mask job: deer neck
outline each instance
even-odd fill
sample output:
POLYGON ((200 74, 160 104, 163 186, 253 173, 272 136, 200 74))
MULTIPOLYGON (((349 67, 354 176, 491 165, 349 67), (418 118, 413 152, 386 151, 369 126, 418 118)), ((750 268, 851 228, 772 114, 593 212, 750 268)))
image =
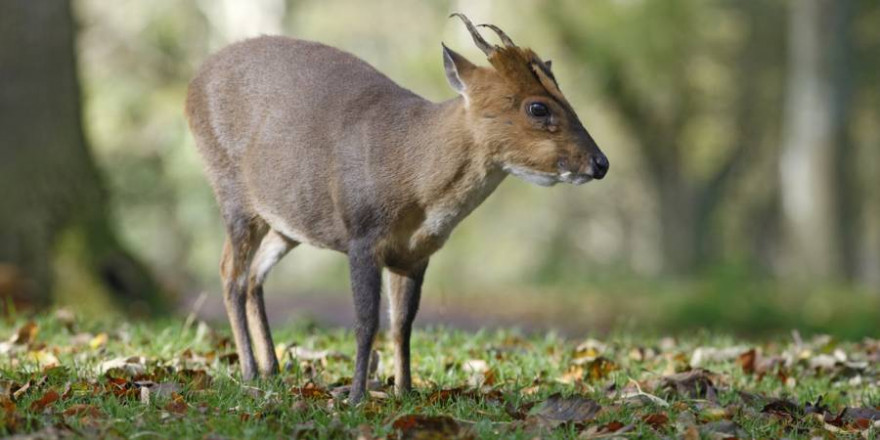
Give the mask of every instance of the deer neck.
POLYGON ((490 151, 476 143, 473 130, 468 123, 469 119, 463 98, 458 98, 437 104, 431 104, 432 108, 421 115, 425 120, 412 126, 419 127, 410 135, 417 147, 419 157, 416 162, 419 204, 425 212, 424 233, 445 238, 455 225, 488 197, 497 187, 506 175, 492 157, 490 151))

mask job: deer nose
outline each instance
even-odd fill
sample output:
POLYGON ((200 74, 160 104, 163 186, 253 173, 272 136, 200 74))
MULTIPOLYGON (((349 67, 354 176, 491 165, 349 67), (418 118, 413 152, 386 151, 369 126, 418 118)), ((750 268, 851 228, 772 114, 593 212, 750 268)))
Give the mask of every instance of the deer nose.
POLYGON ((602 179, 606 175, 610 165, 607 157, 601 152, 591 156, 590 161, 590 165, 592 173, 592 177, 596 179, 602 179))

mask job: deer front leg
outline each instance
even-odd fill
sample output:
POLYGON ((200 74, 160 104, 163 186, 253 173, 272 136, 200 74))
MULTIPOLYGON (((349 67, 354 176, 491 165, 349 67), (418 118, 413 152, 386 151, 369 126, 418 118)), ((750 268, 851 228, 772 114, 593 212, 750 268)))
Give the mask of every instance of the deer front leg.
POLYGON ((350 278, 354 301, 356 318, 355 329, 357 349, 354 375, 349 400, 353 404, 360 402, 365 395, 368 370, 372 346, 379 324, 379 309, 381 286, 381 270, 372 252, 372 246, 366 242, 353 242, 349 249, 350 278))
POLYGON ((399 395, 410 392, 412 388, 410 352, 410 340, 413 322, 416 316, 419 305, 422 285, 427 263, 408 273, 397 273, 390 271, 388 277, 389 284, 388 288, 389 298, 390 331, 394 346, 395 366, 395 390, 399 395))

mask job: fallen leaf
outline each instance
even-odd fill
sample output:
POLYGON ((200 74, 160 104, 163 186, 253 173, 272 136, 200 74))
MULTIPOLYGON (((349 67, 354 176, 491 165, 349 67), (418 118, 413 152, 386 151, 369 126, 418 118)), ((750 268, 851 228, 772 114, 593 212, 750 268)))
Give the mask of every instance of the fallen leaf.
POLYGON ((730 361, 738 358, 739 355, 747 350, 747 347, 738 346, 734 347, 719 348, 711 347, 700 347, 694 350, 689 363, 691 367, 695 368, 704 366, 709 363, 713 363, 730 361))
POLYGON ((434 405, 440 403, 444 403, 456 398, 464 396, 470 397, 475 392, 471 391, 470 392, 464 387, 456 387, 458 388, 436 390, 430 393, 427 399, 427 403, 430 405, 434 405))
POLYGON ((658 405, 662 407, 668 407, 670 403, 659 397, 643 391, 640 384, 633 379, 630 379, 630 384, 621 391, 620 400, 639 405, 646 404, 651 404, 658 405))
POLYGON ((37 324, 33 321, 28 321, 18 329, 14 335, 9 340, 10 344, 21 345, 28 345, 35 341, 39 329, 37 324))
POLYGON ((295 387, 290 390, 292 394, 298 397, 306 399, 319 400, 329 399, 333 396, 326 390, 317 386, 313 383, 309 383, 303 387, 295 387))
POLYGON ((564 397, 559 393, 552 395, 539 407, 535 409, 527 419, 528 422, 552 428, 564 423, 571 422, 577 422, 582 423, 592 421, 602 407, 594 400, 579 396, 564 397))
POLYGON ((618 421, 612 421, 603 425, 591 427, 579 435, 577 439, 588 439, 611 438, 623 438, 621 435, 632 430, 636 426, 632 425, 625 425, 618 421))
POLYGON ((61 365, 59 360, 51 351, 44 349, 40 349, 42 350, 29 351, 25 359, 30 362, 32 362, 43 368, 51 367, 61 365))
POLYGON ((856 407, 852 408, 846 407, 840 416, 841 419, 846 420, 854 420, 863 419, 871 421, 875 421, 880 420, 880 410, 873 408, 864 408, 856 407))
POLYGON ((804 412, 802 408, 797 403, 784 399, 773 399, 762 408, 761 412, 769 414, 790 421, 798 420, 804 412))
POLYGON ((717 397, 717 392, 715 388, 714 381, 717 376, 715 374, 703 369, 695 369, 690 371, 664 376, 662 379, 664 389, 677 395, 683 397, 713 400, 717 397))
POLYGON ((755 349, 751 349, 739 355, 737 359, 737 363, 742 367, 744 373, 749 374, 755 374, 755 365, 756 361, 757 353, 755 349))
POLYGON ((189 407, 182 396, 174 391, 171 396, 171 401, 166 404, 164 408, 167 411, 174 414, 183 415, 187 413, 189 407))
POLYGON ((464 372, 469 374, 468 382, 471 387, 490 386, 494 385, 496 376, 496 373, 491 369, 486 361, 478 359, 472 359, 462 363, 462 369, 464 372))
POLYGON ((44 394, 41 398, 33 402, 30 407, 30 411, 37 412, 42 412, 46 408, 51 405, 55 402, 59 400, 61 396, 55 390, 51 389, 44 394))
POLYGON ((211 376, 204 370, 184 369, 178 371, 176 375, 178 380, 182 383, 186 383, 190 390, 202 390, 210 388, 213 382, 211 376))
POLYGON ((572 384, 584 381, 583 380, 586 375, 586 371, 584 367, 580 365, 571 365, 557 380, 558 382, 566 384, 572 384))
POLYGON ((511 402, 506 402, 504 407, 505 411, 512 419, 517 420, 524 420, 528 417, 528 413, 538 402, 531 402, 525 403, 519 407, 515 407, 511 402))
POLYGON ((144 374, 146 371, 146 359, 141 356, 133 356, 129 357, 121 357, 99 363, 98 369, 99 373, 104 375, 116 373, 130 377, 144 374))
POLYGON ((108 335, 102 332, 92 338, 89 342, 90 348, 95 349, 102 347, 107 344, 108 340, 108 335))
POLYGON ((392 424, 392 428, 398 432, 401 440, 408 439, 443 439, 454 438, 462 436, 464 430, 458 421, 448 416, 431 416, 415 414, 409 414, 397 418, 392 424))
POLYGON ((732 417, 732 415, 728 409, 717 405, 712 402, 705 401, 709 404, 699 408, 699 419, 703 422, 710 422, 724 419, 728 419, 732 417))
POLYGON ((97 418, 102 416, 101 412, 96 406, 88 404, 77 404, 69 406, 63 413, 63 416, 67 417, 80 416, 88 416, 93 418, 97 418))
POLYGON ((662 413, 654 413, 646 415, 642 419, 642 421, 656 430, 663 430, 666 426, 669 420, 669 418, 666 414, 662 413))
POLYGON ((61 308, 56 311, 54 315, 55 320, 63 325, 70 334, 75 332, 76 317, 73 311, 69 309, 65 308, 61 308))
POLYGON ((720 420, 722 421, 711 422, 700 426, 699 429, 700 433, 711 438, 726 439, 745 438, 749 436, 736 422, 728 420, 720 420))
POLYGON ((72 397, 82 397, 96 394, 100 391, 100 387, 96 383, 92 383, 84 381, 78 381, 76 382, 68 383, 65 390, 62 394, 62 398, 65 399, 72 397))
POLYGON ((826 354, 819 354, 809 359, 809 367, 813 369, 826 371, 834 369, 834 368, 841 360, 834 356, 826 354))
POLYGON ((104 392, 111 394, 122 399, 135 399, 139 398, 139 392, 132 382, 124 378, 112 377, 108 377, 104 387, 104 392))
POLYGON ((573 356, 573 362, 576 364, 583 364, 594 360, 607 350, 607 345, 595 339, 587 339, 576 347, 573 356))
POLYGON ((0 409, 2 409, 2 418, 0 418, 0 429, 3 429, 7 432, 13 432, 17 430, 18 426, 21 422, 21 417, 16 410, 16 404, 6 395, 0 393, 0 409))
POLYGON ((618 369, 617 365, 612 361, 604 357, 600 356, 587 364, 587 370, 591 381, 595 382, 605 378, 612 372, 618 369))

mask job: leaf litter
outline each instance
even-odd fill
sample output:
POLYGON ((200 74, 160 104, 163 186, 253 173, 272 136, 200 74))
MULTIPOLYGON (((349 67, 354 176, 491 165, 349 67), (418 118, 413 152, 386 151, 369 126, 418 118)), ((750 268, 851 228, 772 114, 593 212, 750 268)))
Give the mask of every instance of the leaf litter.
MULTIPOLYGON (((69 312, 57 312, 54 327, 37 317, 8 330, 0 344, 0 434, 33 437, 97 436, 124 437, 118 429, 144 429, 143 422, 122 421, 113 415, 113 405, 136 408, 156 423, 190 423, 214 427, 212 420, 233 416, 238 424, 259 421, 263 427, 294 437, 411 438, 452 438, 505 437, 518 433, 531 437, 575 435, 579 438, 646 437, 711 438, 875 436, 880 431, 879 342, 872 339, 846 344, 821 335, 805 341, 797 332, 788 340, 755 345, 692 345, 667 337, 651 345, 589 339, 579 343, 557 339, 548 344, 513 335, 485 341, 483 348, 457 352, 455 345, 444 348, 440 375, 427 376, 424 355, 415 361, 417 393, 403 398, 394 394, 390 347, 380 343, 372 355, 368 402, 354 407, 347 402, 352 356, 317 333, 280 343, 276 348, 284 373, 274 382, 241 383, 237 379, 236 357, 229 337, 202 322, 185 327, 190 342, 158 348, 147 338, 135 336, 127 324, 111 330, 85 325, 69 312), (226 387, 239 390, 233 400, 211 400, 226 387)), ((204 436, 218 438, 213 427, 204 436)))

